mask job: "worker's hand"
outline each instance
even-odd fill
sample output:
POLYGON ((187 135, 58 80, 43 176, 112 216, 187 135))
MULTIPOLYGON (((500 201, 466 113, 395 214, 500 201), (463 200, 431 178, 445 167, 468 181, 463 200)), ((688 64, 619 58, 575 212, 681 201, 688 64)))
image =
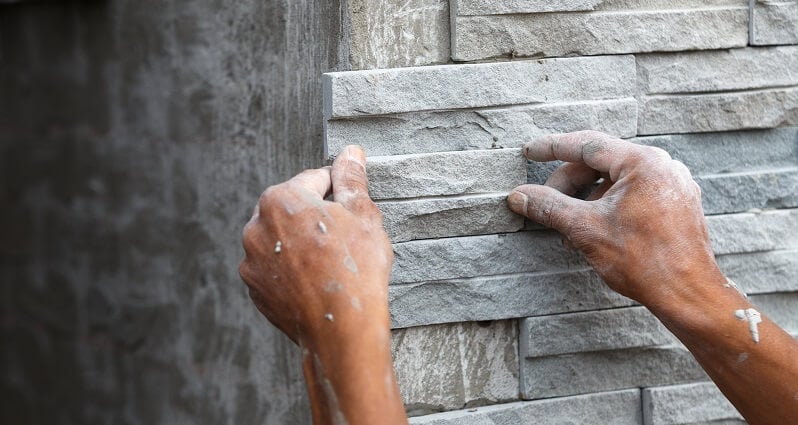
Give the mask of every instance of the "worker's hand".
POLYGON ((662 149, 637 145, 594 131, 584 131, 575 133, 549 136, 524 145, 524 154, 529 159, 537 161, 561 160, 566 162, 551 175, 544 185, 520 185, 509 195, 508 202, 512 210, 563 234, 565 243, 583 252, 588 261, 611 288, 646 305, 669 302, 690 297, 691 288, 683 284, 711 277, 714 283, 720 274, 714 259, 702 210, 700 190, 683 164, 674 160, 662 149), (579 190, 595 183, 600 177, 604 179, 586 200, 572 198, 579 190))
POLYGON ((382 225, 381 214, 368 195, 364 152, 359 147, 351 146, 344 149, 330 167, 305 171, 287 182, 268 188, 261 196, 253 216, 244 229, 243 242, 246 255, 240 266, 240 275, 249 287, 250 296, 261 313, 295 342, 301 345, 304 339, 332 333, 332 329, 355 329, 361 323, 376 323, 388 330, 387 288, 393 255, 390 243, 382 225), (332 192, 332 201, 324 200, 332 192))

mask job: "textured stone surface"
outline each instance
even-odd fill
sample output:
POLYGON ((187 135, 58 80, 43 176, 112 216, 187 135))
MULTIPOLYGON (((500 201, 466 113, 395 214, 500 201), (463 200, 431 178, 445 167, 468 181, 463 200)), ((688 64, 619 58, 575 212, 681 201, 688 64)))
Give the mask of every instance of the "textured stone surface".
POLYGON ((524 358, 539 357, 563 354, 596 351, 615 350, 672 344, 676 341, 670 332, 643 306, 632 307, 527 318, 520 322, 520 356, 524 358))
POLYGON ((798 125, 798 87, 779 89, 768 89, 745 92, 733 92, 716 94, 660 95, 641 98, 639 103, 638 122, 638 135, 645 135, 696 132, 704 132, 769 128, 781 126, 798 125))
MULTIPOLYGON (((487 0, 451 0, 457 7, 452 9, 459 15, 487 15, 577 11, 604 10, 654 10, 692 8, 696 7, 696 2, 692 0, 553 0, 549 1, 531 0, 505 0, 501 1, 487 0)), ((747 0, 705 0, 700 3, 701 7, 718 6, 747 6, 747 0)))
POLYGON ((26 2, 0 6, 0 237, 2 295, 0 424, 294 424, 311 423, 300 365, 302 352, 256 311, 236 270, 242 257, 241 230, 262 190, 308 167, 322 165, 322 114, 320 73, 338 68, 340 2, 267 0, 211 1, 116 0, 71 2, 26 2))
POLYGON ((450 55, 449 7, 447 0, 350 0, 349 4, 350 22, 349 35, 349 59, 352 70, 429 65, 448 62, 450 55))
POLYGON ((734 132, 687 134, 640 137, 631 140, 637 143, 658 147, 667 151, 674 158, 684 163, 694 176, 790 167, 798 165, 798 127, 786 127, 777 129, 734 132))
MULTIPOLYGON (((505 274, 550 271, 559 271, 564 269, 583 267, 585 263, 581 255, 562 246, 559 234, 551 231, 531 231, 505 234, 458 237, 434 240, 411 241, 394 244, 395 259, 392 276, 393 284, 505 274)), ((798 248, 798 240, 794 236, 798 230, 798 209, 711 216, 707 218, 712 245, 716 255, 798 248)))
POLYGON ((757 0, 754 5, 752 11, 751 36, 751 45, 757 45, 798 44, 798 1, 793 0, 777 1, 769 1, 757 0))
POLYGON ((709 379, 687 349, 680 345, 648 348, 593 352, 523 359, 521 365, 522 398, 531 399, 583 394, 629 388, 657 386, 698 381, 705 381, 709 379))
POLYGON ((480 276, 546 271, 556 271, 576 267, 584 267, 586 263, 580 254, 570 251, 562 246, 560 235, 550 231, 527 232, 446 238, 442 239, 411 241, 394 244, 395 257, 391 281, 395 284, 480 276))
POLYGON ((638 74, 637 84, 641 93, 655 94, 723 91, 798 85, 798 73, 794 72, 798 67, 798 46, 784 46, 780 47, 749 48, 712 51, 701 51, 659 54, 636 55, 638 74))
POLYGON ((702 189, 702 201, 705 214, 715 214, 741 212, 753 209, 770 208, 793 208, 798 207, 798 166, 784 169, 764 171, 745 172, 695 177, 696 181, 702 189))
POLYGON ((550 425, 575 424, 588 424, 639 425, 642 420, 640 390, 635 390, 601 393, 579 396, 557 398, 527 402, 521 402, 429 415, 410 419, 410 424, 417 425, 500 425, 523 424, 550 425))
POLYGON ((699 423, 708 423, 721 420, 725 424, 730 424, 736 422, 743 425, 742 417, 720 391, 714 383, 708 382, 643 389, 642 396, 644 425, 683 425, 699 423))
POLYGON ((754 304, 761 313, 792 335, 798 335, 798 303, 798 292, 784 292, 778 293, 751 295, 749 298, 752 304, 754 304))
POLYGON ((338 152, 347 144, 358 144, 364 147, 369 155, 389 155, 502 147, 518 147, 530 139, 547 134, 594 129, 621 137, 633 137, 637 131, 637 102, 632 98, 621 99, 525 105, 471 110, 417 112, 351 119, 329 120, 325 131, 328 152, 338 152))
POLYGON ((478 195, 459 197, 430 198, 414 200, 377 202, 377 204, 383 215, 383 224, 392 242, 397 242, 418 239, 510 232, 520 230, 524 224, 523 217, 510 211, 506 203, 507 192, 498 194, 478 195))
MULTIPOLYGON (((631 306, 634 302, 611 291, 591 269, 575 269, 556 272, 476 277, 467 279, 453 279, 411 284, 389 286, 392 326, 396 328, 436 323, 501 319, 518 317, 541 316, 631 306)), ((787 250, 717 256, 721 270, 749 295, 798 291, 798 251, 787 250)))
POLYGON ((394 328, 440 323, 501 319, 565 313, 571 312, 633 305, 632 301, 610 290, 593 271, 584 269, 552 273, 522 274, 503 276, 484 276, 468 279, 454 279, 414 284, 396 285, 389 286, 389 294, 391 321, 394 328))
POLYGON ((759 212, 712 216, 707 218, 712 246, 716 255, 798 248, 798 238, 794 238, 798 231, 798 209, 759 212))
POLYGON ((392 331, 392 352, 397 379, 406 409, 411 416, 438 411, 460 409, 465 407, 519 400, 519 384, 517 348, 518 334, 516 320, 428 326, 392 331))
POLYGON ((413 198, 450 195, 507 192, 517 186, 526 182, 526 161, 517 147, 512 149, 500 149, 401 155, 369 158, 367 162, 367 171, 369 182, 369 194, 374 200, 413 198))
POLYGON ((776 251, 756 252, 744 254, 722 255, 717 257, 718 264, 725 275, 730 278, 743 290, 748 293, 760 293, 798 291, 798 250, 778 250, 776 251))
POLYGON ((560 13, 484 16, 460 16, 454 18, 452 32, 452 58, 457 61, 469 61, 499 57, 526 57, 613 54, 644 52, 731 48, 746 46, 748 39, 748 8, 735 6, 722 8, 640 11, 632 13, 628 11, 592 13, 560 13))
POLYGON ((468 65, 446 65, 412 68, 326 73, 323 78, 325 111, 325 118, 338 118, 388 114, 404 112, 482 107, 628 97, 634 94, 635 67, 633 56, 606 56, 602 57, 570 58, 468 65))

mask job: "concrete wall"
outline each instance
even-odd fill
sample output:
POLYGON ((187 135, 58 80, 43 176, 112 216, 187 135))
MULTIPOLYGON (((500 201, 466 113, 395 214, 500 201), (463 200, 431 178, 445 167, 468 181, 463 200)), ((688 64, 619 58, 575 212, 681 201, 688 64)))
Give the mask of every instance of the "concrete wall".
POLYGON ((239 235, 262 189, 322 160, 321 72, 344 68, 346 55, 340 28, 342 12, 337 1, 195 1, 112 0, 73 2, 27 2, 0 5, 0 259, 2 326, 0 421, 5 424, 310 423, 298 351, 256 312, 236 271, 243 253, 239 235))

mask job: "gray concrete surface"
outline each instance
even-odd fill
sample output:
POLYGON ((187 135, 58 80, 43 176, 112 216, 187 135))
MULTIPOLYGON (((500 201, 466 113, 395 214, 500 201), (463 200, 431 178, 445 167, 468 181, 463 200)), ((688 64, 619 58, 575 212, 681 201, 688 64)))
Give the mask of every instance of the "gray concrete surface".
POLYGON ((281 0, 224 2, 207 0, 189 2, 116 0, 73 2, 28 2, 0 5, 0 259, 2 326, 0 424, 256 424, 310 423, 298 350, 256 313, 236 272, 241 255, 240 233, 262 188, 322 160, 321 73, 340 69, 339 2, 281 0))

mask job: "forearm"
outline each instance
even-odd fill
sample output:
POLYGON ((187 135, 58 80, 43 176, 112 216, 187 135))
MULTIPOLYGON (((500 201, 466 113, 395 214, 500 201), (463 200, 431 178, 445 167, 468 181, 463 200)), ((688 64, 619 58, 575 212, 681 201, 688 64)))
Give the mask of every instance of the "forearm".
POLYGON ((303 366, 312 408, 315 424, 347 424, 351 425, 380 423, 389 424, 407 424, 406 417, 393 370, 390 352, 390 333, 387 319, 382 324, 381 314, 371 318, 363 316, 363 322, 334 320, 327 324, 330 329, 320 332, 317 337, 303 343, 303 366))
POLYGON ((690 278, 694 281, 682 282, 681 288, 689 288, 691 295, 680 294, 667 302, 653 303, 648 307, 687 347, 725 395, 752 425, 798 423, 798 342, 762 314, 760 323, 751 323, 745 312, 757 309, 732 286, 726 284, 725 278, 715 268, 690 278))

